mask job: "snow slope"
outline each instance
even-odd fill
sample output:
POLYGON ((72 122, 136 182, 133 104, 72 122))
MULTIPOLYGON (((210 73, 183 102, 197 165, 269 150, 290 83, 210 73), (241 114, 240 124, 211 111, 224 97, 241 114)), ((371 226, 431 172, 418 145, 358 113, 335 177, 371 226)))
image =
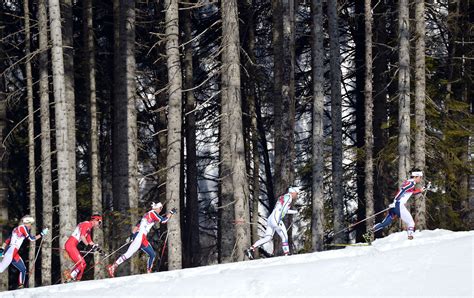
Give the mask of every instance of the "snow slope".
POLYGON ((445 230, 416 232, 414 241, 406 240, 406 233, 400 232, 375 241, 372 246, 349 247, 339 250, 266 259, 180 270, 94 281, 85 281, 76 283, 12 291, 0 293, 1 297, 31 297, 76 296, 96 297, 111 296, 143 297, 158 296, 346 296, 439 296, 474 297, 473 287, 474 231, 464 232, 453 232, 445 230))

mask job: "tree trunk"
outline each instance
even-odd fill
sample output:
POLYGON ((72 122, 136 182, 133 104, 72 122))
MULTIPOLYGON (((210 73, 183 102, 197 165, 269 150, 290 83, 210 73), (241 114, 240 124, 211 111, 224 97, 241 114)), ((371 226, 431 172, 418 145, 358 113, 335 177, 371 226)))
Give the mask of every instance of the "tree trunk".
MULTIPOLYGON (((168 75, 168 79, 169 83, 168 88, 169 101, 168 108, 168 128, 167 163, 166 200, 168 208, 180 208, 180 193, 181 187, 180 183, 181 155, 182 115, 182 77, 179 48, 179 25, 178 0, 165 0, 166 16, 166 27, 165 31, 166 35, 166 48, 168 75)), ((175 216, 168 224, 168 233, 169 237, 168 254, 169 270, 182 269, 182 244, 181 239, 180 216, 175 216)))
POLYGON ((47 5, 46 0, 39 0, 38 5, 39 48, 39 59, 38 63, 39 75, 40 119, 41 117, 41 151, 42 199, 43 203, 42 210, 43 227, 51 228, 51 232, 44 236, 41 251, 41 286, 51 285, 52 249, 52 235, 55 231, 52 229, 53 223, 52 181, 51 164, 51 143, 50 120, 50 107, 48 71, 48 35, 47 12, 47 5))
MULTIPOLYGON (((372 27, 373 18, 372 15, 371 0, 364 0, 365 30, 365 82, 364 86, 365 106, 365 170, 364 168, 365 176, 365 194, 365 214, 366 218, 372 217, 374 213, 374 181, 373 176, 374 172, 373 159, 374 138, 373 133, 373 88, 372 59, 372 48, 373 44, 372 27)), ((366 231, 372 228, 374 224, 374 218, 369 218, 366 223, 366 231)))
MULTIPOLYGON (((7 162, 5 155, 5 147, 0 145, 0 217, 0 223, 4 225, 8 224, 8 189, 6 183, 7 162)), ((0 77, 0 143, 4 143, 5 139, 6 119, 6 95, 4 76, 0 77)), ((8 270, 0 274, 0 291, 7 291, 8 289, 9 277, 8 270)), ((3 49, 3 43, 0 42, 0 61, 6 60, 5 53, 3 49)), ((0 39, 4 38, 4 28, 2 19, 0 19, 0 39)), ((0 242, 3 243, 10 236, 0 232, 0 242)), ((1 62, 0 63, 0 73, 4 72, 5 65, 1 62)), ((2 6, 0 6, 0 13, 2 10, 2 6)))
MULTIPOLYGON (((364 219, 366 215, 365 188, 365 164, 366 164, 364 147, 365 145, 365 98, 364 94, 365 82, 365 35, 364 24, 365 20, 364 13, 364 1, 354 1, 354 20, 354 25, 351 29, 355 47, 354 58, 355 86, 354 90, 355 104, 355 139, 356 151, 355 166, 356 182, 357 204, 356 214, 358 219, 364 219)), ((356 234, 356 242, 363 242, 363 236, 366 231, 365 225, 361 224, 355 226, 356 234)))
MULTIPOLYGON (((329 1, 328 6, 329 35, 330 39, 330 70, 331 92, 331 106, 332 128, 332 175, 333 197, 334 219, 334 231, 337 232, 343 229, 344 225, 344 195, 343 191, 342 138, 342 108, 341 85, 341 69, 340 61, 338 23, 337 1, 329 1)), ((336 235, 335 243, 344 243, 345 236, 343 232, 336 235)))
POLYGON ((184 226, 186 232, 185 243, 186 259, 185 267, 194 267, 200 265, 200 253, 199 218, 199 202, 197 184, 198 186, 198 179, 196 139, 196 100, 194 94, 193 56, 192 37, 192 19, 191 9, 184 11, 184 37, 187 43, 184 49, 184 86, 186 90, 185 118, 186 158, 186 226, 184 226))
POLYGON ((282 0, 272 0, 272 11, 273 19, 272 37, 273 59, 274 67, 273 65, 274 79, 273 101, 274 109, 273 113, 274 127, 274 146, 275 150, 274 157, 274 190, 273 188, 274 193, 269 194, 270 198, 270 209, 273 209, 277 196, 281 194, 285 189, 287 185, 282 185, 281 181, 282 159, 283 152, 282 143, 284 142, 283 137, 283 132, 282 123, 284 118, 286 122, 286 117, 283 117, 283 97, 282 93, 283 83, 283 71, 284 67, 283 46, 283 15, 282 0))
MULTIPOLYGON (((67 118, 69 130, 68 131, 68 148, 69 156, 68 158, 70 170, 69 169, 70 177, 70 186, 74 188, 70 192, 71 197, 71 201, 76 202, 76 131, 75 124, 76 120, 75 113, 75 90, 74 78, 75 74, 74 63, 74 43, 73 38, 74 34, 73 13, 73 0, 61 0, 61 8, 63 21, 62 25, 64 62, 64 70, 65 92, 67 104, 67 118)), ((75 214, 73 219, 77 221, 75 214)))
MULTIPOLYGON (((424 0, 416 0, 415 3, 415 81, 415 152, 415 167, 425 171, 425 157, 426 153, 425 136, 425 99, 426 95, 425 70, 425 31, 424 0)), ((415 221, 418 229, 422 230, 427 228, 426 223, 426 204, 424 199, 417 199, 415 202, 416 210, 415 221)))
MULTIPOLYGON (((135 58, 134 54, 135 44, 135 2, 131 0, 115 0, 114 5, 115 40, 114 59, 114 116, 113 139, 113 181, 114 209, 120 213, 117 224, 120 232, 116 234, 116 240, 120 243, 122 238, 130 232, 130 222, 134 223, 138 215, 137 148, 137 117, 135 104, 135 58)), ((132 273, 137 272, 133 259, 130 263, 132 273)), ((123 271, 128 271, 127 266, 123 266, 123 271)))
MULTIPOLYGON (((83 9, 84 27, 84 37, 85 53, 84 57, 85 65, 86 93, 88 97, 90 120, 90 160, 89 165, 91 181, 90 188, 91 186, 92 214, 102 214, 102 188, 100 175, 98 127, 97 101, 96 94, 96 69, 94 36, 93 23, 93 8, 92 4, 93 0, 85 0, 83 9)), ((104 242, 104 234, 102 229, 94 229, 94 242, 103 248, 104 242)), ((105 277, 105 273, 102 266, 94 266, 94 279, 101 279, 105 277)), ((94 254, 94 262, 99 263, 102 257, 98 254, 94 254)))
POLYGON ((253 0, 246 0, 246 7, 247 41, 249 59, 249 63, 245 63, 249 73, 247 81, 247 95, 249 108, 250 120, 251 155, 252 163, 253 167, 252 172, 252 186, 251 231, 251 243, 255 243, 259 238, 258 232, 259 216, 260 178, 260 164, 258 128, 256 106, 257 108, 256 85, 255 79, 257 75, 253 63, 256 63, 255 50, 255 33, 254 12, 253 8, 254 2, 253 0))
MULTIPOLYGON (((374 33, 373 73, 373 102, 374 106, 373 117, 373 129, 374 141, 373 156, 377 158, 387 143, 387 130, 386 128, 388 120, 387 93, 387 87, 390 82, 388 65, 387 61, 390 61, 389 51, 385 47, 388 39, 386 30, 387 24, 387 19, 383 16, 388 7, 384 3, 380 2, 374 8, 374 33)), ((386 208, 384 199, 387 192, 387 180, 388 172, 384 163, 376 162, 374 169, 374 211, 378 212, 386 208)), ((385 215, 384 213, 376 217, 376 222, 382 221, 385 215)))
POLYGON ((410 68, 409 45, 409 15, 408 0, 399 0, 399 17, 398 21, 399 37, 399 72, 398 77, 399 99, 399 113, 398 117, 399 125, 398 151, 399 155, 398 174, 398 179, 399 183, 406 179, 410 168, 410 68))
POLYGON ((230 139, 225 144, 230 146, 228 156, 223 156, 224 159, 230 158, 232 184, 234 212, 235 250, 232 256, 233 260, 238 261, 244 260, 244 250, 250 246, 249 211, 249 188, 246 171, 242 121, 241 95, 240 90, 241 83, 240 74, 240 59, 239 34, 237 1, 232 0, 225 3, 222 1, 222 33, 223 37, 222 52, 222 107, 224 114, 221 121, 226 122, 225 127, 228 129, 225 138, 230 139))
POLYGON ((324 40, 323 29, 323 9, 321 0, 312 0, 312 42, 312 60, 313 90, 313 124, 312 133, 313 149, 312 153, 313 161, 312 174, 313 178, 312 185, 312 218, 311 223, 312 239, 311 243, 312 247, 312 251, 322 251, 324 248, 324 191, 323 187, 324 175, 324 127, 323 123, 324 111, 324 48, 323 44, 324 40))
MULTIPOLYGON (((64 72, 63 47, 61 28, 61 21, 59 0, 49 0, 49 6, 50 22, 52 45, 52 56, 53 84, 55 103, 55 129, 56 135, 58 184, 59 206, 59 226, 60 232, 59 243, 64 244, 74 229, 76 224, 76 202, 71 194, 74 190, 70 178, 70 169, 68 161, 69 156, 68 145, 69 128, 67 118, 67 104, 65 91, 64 72)), ((64 254, 60 254, 61 272, 68 268, 64 254)))
MULTIPOLYGON (((29 214, 36 218, 36 190, 35 165, 34 116, 33 87, 33 81, 32 76, 30 43, 31 36, 30 31, 30 22, 29 1, 25 0, 23 3, 25 22, 25 54, 26 58, 25 62, 26 78, 26 84, 28 112, 28 168, 29 208, 29 214)), ((29 263, 28 270, 29 274, 28 283, 29 287, 35 287, 35 253, 36 247, 35 242, 29 242, 29 263)), ((35 226, 32 226, 31 231, 34 236, 35 233, 35 226)))

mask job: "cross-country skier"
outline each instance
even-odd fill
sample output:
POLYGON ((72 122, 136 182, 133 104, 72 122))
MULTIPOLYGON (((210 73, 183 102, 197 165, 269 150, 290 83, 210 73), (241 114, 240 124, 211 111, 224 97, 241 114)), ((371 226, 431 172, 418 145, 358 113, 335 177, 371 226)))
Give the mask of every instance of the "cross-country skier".
POLYGON ((66 280, 66 282, 77 281, 81 280, 84 271, 86 267, 86 263, 83 257, 78 250, 77 245, 82 241, 85 245, 91 247, 88 249, 92 252, 97 251, 101 252, 101 250, 97 244, 92 241, 91 235, 92 229, 96 228, 101 227, 102 221, 102 216, 98 214, 95 214, 91 216, 89 221, 85 221, 78 224, 74 231, 65 244, 65 249, 68 254, 70 258, 74 263, 74 266, 71 271, 67 270, 64 273, 66 280))
POLYGON ((248 249, 245 252, 249 259, 253 259, 255 249, 272 240, 275 232, 279 235, 282 241, 282 248, 285 256, 289 254, 288 237, 287 230, 284 224, 283 220, 286 214, 296 214, 298 211, 290 209, 292 201, 296 200, 298 195, 298 191, 296 187, 291 187, 288 189, 288 193, 279 197, 275 207, 270 215, 267 219, 267 226, 264 237, 260 239, 256 242, 248 249))
POLYGON ((410 197, 417 194, 424 192, 426 189, 426 187, 422 187, 421 189, 416 189, 415 185, 421 182, 423 176, 423 172, 418 169, 413 169, 412 173, 410 178, 403 182, 397 194, 394 199, 393 203, 389 205, 390 208, 387 215, 384 220, 380 223, 375 224, 372 230, 376 232, 390 225, 393 219, 399 217, 407 225, 407 229, 408 239, 411 240, 413 239, 413 235, 415 228, 415 223, 410 213, 405 205, 410 197))
POLYGON ((8 267, 11 264, 17 268, 20 271, 18 279, 18 288, 23 288, 24 286, 26 275, 26 267, 21 257, 18 252, 25 238, 27 238, 31 241, 35 241, 44 236, 48 234, 48 228, 44 228, 39 235, 34 236, 30 234, 30 230, 32 225, 35 221, 33 217, 29 215, 24 215, 20 221, 20 225, 13 229, 11 236, 7 239, 0 250, 0 256, 3 255, 3 259, 0 263, 0 273, 5 271, 8 267))
POLYGON ((155 253, 153 248, 147 239, 147 235, 156 222, 164 224, 168 222, 172 215, 177 212, 174 207, 165 217, 159 214, 162 210, 163 206, 161 202, 156 203, 152 202, 152 210, 146 212, 138 224, 133 229, 129 241, 132 241, 127 251, 122 255, 112 264, 107 266, 107 269, 110 277, 114 277, 115 271, 119 265, 131 257, 134 253, 140 249, 144 251, 148 255, 147 270, 148 274, 152 272, 153 263, 155 258, 155 253))

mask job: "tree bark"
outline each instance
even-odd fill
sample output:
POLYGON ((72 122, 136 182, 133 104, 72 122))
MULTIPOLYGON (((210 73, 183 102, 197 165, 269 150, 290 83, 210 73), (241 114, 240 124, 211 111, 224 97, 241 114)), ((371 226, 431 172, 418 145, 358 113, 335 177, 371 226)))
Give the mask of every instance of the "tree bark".
MULTIPOLYGON (((35 165, 35 157, 34 124, 34 114, 33 91, 33 84, 32 71, 30 59, 31 51, 30 49, 31 45, 30 21, 29 2, 30 1, 26 0, 23 3, 25 22, 25 51, 26 61, 25 59, 27 101, 28 111, 28 172, 29 204, 29 209, 30 215, 36 218, 36 188, 35 165)), ((29 276, 28 283, 29 287, 35 287, 35 258, 36 242, 29 242, 29 264, 28 268, 29 276)), ((35 233, 35 229, 32 225, 31 230, 33 236, 35 233)))
MULTIPOLYGON (((137 147, 137 118, 135 98, 136 89, 135 84, 135 58, 134 54, 135 48, 135 2, 131 0, 115 0, 114 5, 114 23, 115 27, 114 62, 114 116, 113 139, 113 181, 114 209, 120 213, 117 224, 120 232, 115 235, 117 241, 130 232, 129 224, 136 221, 138 214, 137 147)), ((132 273, 137 272, 133 259, 130 263, 132 273)), ((123 266, 122 270, 127 271, 127 266, 123 266)))
MULTIPOLYGON (((169 97, 168 112, 168 128, 167 163, 166 200, 168 208, 177 208, 179 213, 180 205, 180 193, 181 187, 180 183, 181 155, 182 115, 182 77, 179 48, 179 25, 178 0, 165 0, 166 16, 166 27, 165 31, 166 35, 166 46, 168 77, 168 93, 169 97)), ((180 216, 175 216, 168 224, 168 233, 169 237, 168 254, 169 270, 182 269, 182 244, 181 239, 180 216)))
MULTIPOLYGON (((337 1, 328 1, 328 8, 329 33, 330 41, 330 70, 331 92, 331 106, 332 128, 332 175, 333 197, 334 219, 334 232, 341 231, 344 226, 344 194, 343 190, 342 139, 342 106, 341 87, 340 48, 339 44, 337 1)), ((345 236, 343 232, 336 235, 335 243, 344 243, 345 236)))
MULTIPOLYGON (((424 0, 416 0, 415 3, 415 146, 415 167, 425 171, 425 157, 426 153, 425 136, 426 125, 425 122, 425 104, 426 90, 425 67, 425 15, 424 0)), ((426 223, 426 203, 424 199, 417 199, 415 202, 416 211, 415 218, 417 229, 422 230, 427 228, 426 223)))
MULTIPOLYGON (((93 16, 93 0, 85 0, 83 8, 84 26, 84 37, 85 53, 84 57, 85 65, 86 93, 88 97, 90 120, 90 144, 89 148, 90 154, 90 160, 89 165, 91 181, 90 184, 91 189, 92 209, 92 214, 102 214, 102 189, 100 173, 99 150, 98 117, 97 109, 96 86, 96 72, 95 49, 94 39, 93 16)), ((104 242, 104 231, 100 228, 94 230, 94 242, 103 248, 104 242)), ((105 277, 105 272, 103 266, 94 266, 94 279, 101 279, 105 277)), ((100 262, 102 257, 98 254, 94 254, 94 263, 100 262)))
POLYGON ((312 152, 313 160, 312 175, 313 179, 312 184, 312 217, 311 221, 312 241, 312 251, 322 251, 324 248, 324 191, 323 187, 324 175, 324 127, 323 123, 324 111, 324 48, 323 44, 324 40, 323 29, 323 8, 321 0, 312 0, 312 60, 313 90, 313 123, 312 134, 313 148, 312 152))
MULTIPOLYGON (((373 60, 372 53, 373 39, 372 26, 373 20, 371 4, 371 0, 364 0, 365 30, 365 82, 364 86, 365 108, 365 170, 364 168, 365 178, 364 182, 365 186, 365 214, 366 218, 372 217, 374 213, 374 180, 373 176, 374 172, 373 159, 374 138, 373 133, 373 72, 372 74, 373 60)), ((366 230, 370 230, 374 224, 374 218, 369 218, 366 223, 366 230)))
POLYGON ((200 265, 200 254, 199 217, 199 202, 197 184, 198 186, 198 179, 196 139, 196 113, 195 115, 196 101, 193 89, 194 85, 193 64, 193 58, 192 35, 192 26, 191 9, 184 11, 184 37, 187 43, 184 49, 184 82, 186 101, 185 108, 186 116, 185 114, 186 161, 186 222, 185 231, 186 239, 184 243, 186 254, 186 260, 185 267, 194 267, 200 265))
POLYGON ((235 238, 235 244, 234 251, 232 255, 233 260, 238 261, 244 260, 244 250, 250 246, 249 211, 249 187, 247 178, 242 123, 241 93, 240 92, 241 83, 240 72, 240 59, 239 34, 237 1, 231 0, 226 3, 222 2, 222 31, 223 37, 222 50, 222 107, 224 114, 221 121, 226 122, 225 127, 228 129, 225 137, 230 140, 224 144, 230 146, 228 150, 230 156, 223 156, 223 158, 229 158, 231 167, 232 195, 234 208, 235 238))
MULTIPOLYGON (((75 79, 74 56, 74 42, 73 38, 74 34, 73 7, 73 0, 61 0, 61 8, 63 21, 62 25, 63 43, 65 92, 67 104, 67 118, 69 130, 68 131, 68 148, 69 156, 68 158, 70 170, 70 184, 73 188, 70 193, 72 201, 76 202, 76 129, 75 124, 76 120, 75 111, 75 79)), ((73 219, 76 220, 76 214, 73 219)))
POLYGON ((409 44, 409 15, 408 0, 399 0, 399 16, 398 20, 399 40, 399 71, 398 75, 399 103, 399 113, 398 118, 399 126, 398 149, 399 156, 398 173, 398 182, 400 183, 407 178, 407 175, 410 169, 410 67, 409 44))
MULTIPOLYGON (((8 189, 6 183, 7 162, 5 152, 5 146, 1 145, 0 148, 0 223, 4 225, 8 223, 8 202, 7 198, 8 194, 8 189)), ((6 95, 4 76, 0 77, 0 142, 2 145, 5 139, 6 119, 6 95)), ((9 274, 7 270, 0 275, 0 291, 7 291, 9 282, 9 274)), ((7 60, 3 47, 3 43, 0 42, 0 73, 4 72, 6 65, 2 62, 7 60)), ((4 26, 2 18, 0 21, 0 39, 4 38, 4 26)), ((0 242, 3 243, 9 237, 2 232, 0 234, 0 242)), ((4 9, 0 6, 0 12, 4 9)))
MULTIPOLYGON (((59 227, 60 231, 59 243, 65 243, 76 224, 76 203, 74 198, 71 194, 74 190, 70 178, 70 167, 68 161, 69 156, 68 145, 69 128, 67 118, 67 104, 65 91, 64 72, 63 47, 61 28, 61 21, 59 0, 49 0, 49 8, 52 48, 53 85, 55 102, 55 114, 57 159, 59 209, 59 227)), ((60 254, 61 272, 68 268, 64 254, 60 254)))
POLYGON ((49 84, 48 76, 49 74, 48 67, 48 35, 47 12, 47 5, 46 0, 39 0, 38 5, 39 48, 39 59, 38 63, 39 75, 40 119, 41 117, 41 154, 42 196, 43 203, 42 212, 43 226, 51 229, 51 232, 44 236, 41 251, 41 286, 51 285, 52 254, 53 214, 52 192, 51 153, 50 111, 49 84))

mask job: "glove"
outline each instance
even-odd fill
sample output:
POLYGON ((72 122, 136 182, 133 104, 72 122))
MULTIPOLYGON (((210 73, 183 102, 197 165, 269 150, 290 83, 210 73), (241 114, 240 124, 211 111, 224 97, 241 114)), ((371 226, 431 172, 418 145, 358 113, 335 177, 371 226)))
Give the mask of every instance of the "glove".
POLYGON ((0 248, 0 257, 2 257, 4 253, 4 249, 2 248, 0 248))
POLYGON ((395 208, 395 203, 392 202, 388 207, 391 208, 395 208))
POLYGON ((43 237, 47 235, 49 230, 48 228, 44 228, 40 233, 41 236, 43 237))
POLYGON ((126 243, 132 242, 135 238, 137 236, 138 232, 137 233, 133 233, 128 237, 126 241, 128 242, 126 243))
POLYGON ((176 208, 172 208, 174 209, 171 209, 170 213, 173 214, 177 213, 177 209, 176 208))
POLYGON ((88 249, 92 252, 98 251, 99 247, 99 245, 95 243, 93 245, 89 245, 90 248, 88 249))

